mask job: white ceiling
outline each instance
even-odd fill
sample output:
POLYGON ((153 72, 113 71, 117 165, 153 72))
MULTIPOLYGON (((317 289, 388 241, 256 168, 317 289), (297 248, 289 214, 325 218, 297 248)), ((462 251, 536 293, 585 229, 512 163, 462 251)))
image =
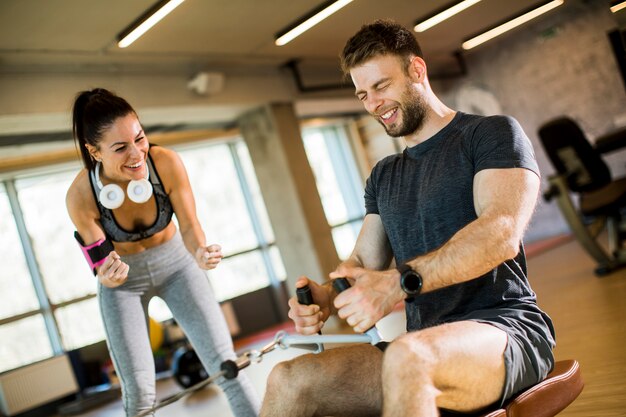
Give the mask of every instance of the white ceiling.
MULTIPOLYGON (((340 74, 337 57, 347 39, 364 24, 380 18, 390 18, 408 27, 456 2, 452 0, 356 0, 282 48, 274 45, 274 36, 322 4, 327 0, 186 0, 146 34, 126 49, 117 48, 117 36, 155 4, 158 0, 0 0, 0 77, 4 76, 5 85, 15 79, 23 82, 11 92, 20 96, 19 104, 9 93, 3 100, 4 114, 0 114, 0 145, 56 140, 60 132, 68 132, 67 96, 65 89, 79 90, 68 86, 68 79, 95 80, 118 75, 132 75, 140 92, 133 96, 133 103, 156 108, 142 111, 142 121, 154 129, 189 128, 200 125, 232 125, 239 115, 267 100, 292 100, 300 117, 342 113, 336 107, 342 106, 344 114, 363 110, 345 87, 350 87, 340 74), (147 87, 148 80, 161 75, 170 79, 189 79, 199 71, 222 72, 230 81, 233 74, 239 82, 227 84, 237 90, 225 101, 205 99, 201 102, 182 95, 174 84, 165 93, 162 86, 147 87), (273 80, 291 77, 289 85, 296 85, 296 74, 301 76, 301 86, 295 94, 267 83, 261 90, 253 80, 273 80), (38 83, 24 92, 24 74, 57 84, 38 83), (161 92, 168 104, 154 104, 161 92), (287 62, 297 62, 295 72, 286 69, 287 62), (336 106, 329 105, 330 101, 315 101, 319 98, 337 100, 336 106), (35 100, 21 100, 25 97, 40 96, 35 100), (321 95, 308 94, 321 88, 321 95)), ((423 48, 429 67, 429 77, 459 75, 461 62, 455 58, 462 41, 542 3, 546 0, 483 0, 470 8, 417 36, 423 48)), ((566 3, 582 2, 594 0, 567 0, 566 3)))
MULTIPOLYGON (((137 71, 149 69, 156 72, 189 71, 209 68, 226 71, 261 72, 276 68, 293 59, 297 59, 320 68, 325 66, 337 72, 337 56, 346 40, 363 24, 379 18, 391 18, 411 28, 420 17, 428 16, 450 4, 452 0, 356 0, 284 47, 278 47, 273 44, 275 34, 320 5, 325 0, 187 0, 144 36, 126 49, 116 47, 116 36, 154 4, 156 0, 0 0, 0 72, 103 71, 137 71)), ((418 35, 430 64, 443 72, 463 40, 542 2, 538 0, 484 0, 445 22, 418 35)))

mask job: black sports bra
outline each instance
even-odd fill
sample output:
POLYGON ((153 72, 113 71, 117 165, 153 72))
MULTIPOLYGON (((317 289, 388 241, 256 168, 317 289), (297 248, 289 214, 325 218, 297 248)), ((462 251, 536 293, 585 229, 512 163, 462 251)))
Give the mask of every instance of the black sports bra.
POLYGON ((133 242, 148 238, 163 230, 169 225, 174 211, 170 200, 164 189, 153 162, 148 153, 147 166, 149 170, 149 180, 153 187, 153 194, 155 197, 157 209, 157 217, 154 223, 150 226, 142 230, 127 231, 120 226, 115 219, 112 210, 105 208, 99 201, 97 197, 100 191, 96 180, 94 170, 91 171, 89 176, 92 189, 100 215, 100 222, 106 234, 112 241, 119 242, 133 242))

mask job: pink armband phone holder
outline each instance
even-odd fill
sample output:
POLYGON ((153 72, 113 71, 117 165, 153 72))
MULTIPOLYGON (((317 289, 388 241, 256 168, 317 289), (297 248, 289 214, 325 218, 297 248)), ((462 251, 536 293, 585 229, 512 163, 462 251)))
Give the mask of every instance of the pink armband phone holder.
POLYGON ((108 238, 99 240, 91 244, 86 245, 78 233, 75 231, 74 236, 78 243, 85 257, 89 266, 94 274, 95 276, 97 273, 97 267, 103 264, 110 252, 114 250, 113 244, 108 238))

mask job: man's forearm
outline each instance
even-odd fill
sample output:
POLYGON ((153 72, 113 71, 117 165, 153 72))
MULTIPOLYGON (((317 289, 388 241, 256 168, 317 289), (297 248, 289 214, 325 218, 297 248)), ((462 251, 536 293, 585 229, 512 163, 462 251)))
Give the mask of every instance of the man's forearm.
POLYGON ((445 244, 437 250, 416 258, 409 262, 412 268, 421 274, 424 279, 422 293, 474 279, 486 273, 499 265, 503 262, 516 256, 518 252, 521 238, 517 232, 517 228, 513 219, 502 216, 491 217, 485 216, 477 219, 459 231, 445 244))

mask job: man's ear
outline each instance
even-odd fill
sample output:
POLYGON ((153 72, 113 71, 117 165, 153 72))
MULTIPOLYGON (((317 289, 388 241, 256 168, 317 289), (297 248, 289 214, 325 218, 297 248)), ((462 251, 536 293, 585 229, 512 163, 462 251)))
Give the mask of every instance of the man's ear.
POLYGON ((417 56, 414 56, 409 63, 408 69, 408 73, 412 80, 418 82, 422 82, 426 79, 427 69, 425 61, 421 58, 417 56))

